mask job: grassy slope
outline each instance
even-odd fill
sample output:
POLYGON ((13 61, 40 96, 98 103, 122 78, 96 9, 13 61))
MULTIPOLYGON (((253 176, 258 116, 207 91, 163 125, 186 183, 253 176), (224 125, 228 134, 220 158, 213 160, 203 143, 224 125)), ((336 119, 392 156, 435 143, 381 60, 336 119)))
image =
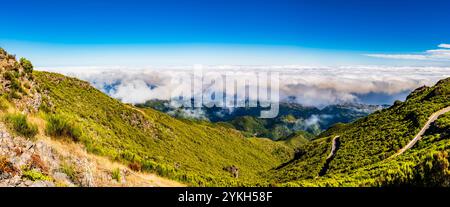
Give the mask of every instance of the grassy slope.
POLYGON ((44 106, 42 110, 64 115, 77 122, 83 133, 80 140, 87 146, 89 151, 128 163, 140 163, 144 169, 157 172, 161 175, 166 176, 195 185, 239 185, 245 183, 261 183, 259 172, 265 171, 278 165, 287 160, 293 155, 293 151, 283 144, 264 139, 247 139, 235 130, 210 124, 178 120, 164 114, 151 109, 139 110, 131 106, 123 104, 93 88, 86 82, 52 73, 42 72, 34 72, 35 78, 43 91, 48 91, 49 100, 44 100, 48 106, 44 106), (230 174, 222 169, 235 164, 239 169, 239 179, 233 179, 230 174))
MULTIPOLYGON (((386 185, 407 180, 412 183, 411 177, 415 168, 420 168, 425 162, 433 162, 425 159, 433 159, 424 155, 443 153, 448 149, 449 140, 447 135, 443 137, 439 143, 424 143, 425 139, 419 142, 419 145, 426 146, 421 151, 411 150, 403 155, 391 160, 385 160, 412 139, 433 112, 450 105, 450 79, 443 79, 436 86, 429 88, 422 88, 413 92, 404 103, 397 103, 393 106, 361 119, 353 123, 332 128, 322 133, 321 138, 311 142, 305 146, 306 154, 293 161, 288 165, 282 167, 272 172, 267 176, 289 185, 376 185, 386 185), (331 148, 331 136, 340 135, 341 146, 330 164, 328 172, 324 177, 316 178, 331 148), (436 148, 442 149, 440 151, 432 150, 436 148), (409 174, 409 179, 405 178, 409 174)), ((445 161, 445 156, 441 154, 440 159, 445 161)))
POLYGON ((281 140, 277 141, 285 144, 295 149, 301 148, 304 145, 308 143, 309 143, 310 140, 314 138, 314 135, 309 133, 305 131, 297 131, 290 136, 283 140, 281 140))

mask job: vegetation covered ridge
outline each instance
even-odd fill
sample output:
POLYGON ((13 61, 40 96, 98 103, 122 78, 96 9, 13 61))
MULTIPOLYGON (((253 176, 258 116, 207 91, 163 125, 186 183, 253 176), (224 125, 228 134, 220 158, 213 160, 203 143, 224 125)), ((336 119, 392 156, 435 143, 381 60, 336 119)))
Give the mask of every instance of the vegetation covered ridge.
MULTIPOLYGON (((354 186, 361 186, 386 185, 394 183, 401 184, 420 181, 417 185, 426 185, 422 182, 434 183, 426 179, 448 179, 448 165, 438 168, 431 163, 436 159, 448 164, 448 152, 449 137, 447 133, 433 134, 439 137, 440 142, 426 142, 426 136, 417 141, 417 145, 428 145, 418 152, 415 145, 409 150, 393 159, 387 159, 403 149, 422 132, 426 135, 431 129, 427 129, 427 123, 431 128, 440 121, 441 126, 450 126, 440 119, 448 114, 447 109, 450 104, 450 78, 439 81, 434 87, 421 87, 412 92, 404 102, 397 101, 394 105, 389 108, 378 111, 366 117, 349 124, 339 124, 327 130, 321 134, 314 141, 303 146, 292 163, 277 170, 270 171, 268 177, 286 185, 316 186, 326 185, 341 186, 345 185, 354 186), (331 162, 325 176, 319 178, 315 177, 320 171, 316 166, 326 163, 326 152, 331 150, 331 141, 333 136, 339 136, 340 146, 331 162), (442 174, 437 178, 431 177, 415 170, 424 166, 426 162, 431 171, 441 169, 435 173, 442 174), (431 158, 423 154, 432 154, 431 158), (410 177, 422 177, 415 180, 410 177)), ((450 130, 444 127, 443 132, 450 130)))

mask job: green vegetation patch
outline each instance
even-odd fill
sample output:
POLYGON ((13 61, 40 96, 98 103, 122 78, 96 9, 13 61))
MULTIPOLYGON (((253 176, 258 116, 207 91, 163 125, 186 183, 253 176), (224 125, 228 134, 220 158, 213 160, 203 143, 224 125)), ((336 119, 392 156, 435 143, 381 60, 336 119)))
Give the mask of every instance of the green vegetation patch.
POLYGON ((51 114, 53 115, 48 115, 47 120, 46 130, 45 131, 47 135, 54 137, 68 137, 75 141, 79 140, 82 134, 81 129, 76 125, 74 121, 72 121, 68 118, 61 115, 55 115, 51 114))
POLYGON ((40 180, 49 181, 53 180, 50 177, 45 175, 38 171, 34 169, 30 169, 32 170, 26 170, 22 171, 22 177, 28 179, 32 181, 38 181, 40 180))
POLYGON ((71 181, 76 181, 77 177, 77 172, 74 165, 67 162, 63 162, 60 167, 60 171, 68 176, 71 181))
POLYGON ((33 68, 34 68, 31 62, 25 58, 20 58, 20 64, 23 68, 24 70, 27 74, 31 74, 33 72, 33 68))
POLYGON ((112 177, 112 179, 116 180, 118 182, 122 181, 121 180, 121 173, 119 168, 117 168, 113 170, 111 175, 112 177))
POLYGON ((30 138, 34 137, 38 132, 38 126, 29 122, 26 115, 18 113, 14 113, 16 114, 7 114, 5 117, 5 121, 17 134, 30 138))
POLYGON ((10 104, 9 103, 3 96, 0 96, 0 111, 6 111, 9 107, 10 104))

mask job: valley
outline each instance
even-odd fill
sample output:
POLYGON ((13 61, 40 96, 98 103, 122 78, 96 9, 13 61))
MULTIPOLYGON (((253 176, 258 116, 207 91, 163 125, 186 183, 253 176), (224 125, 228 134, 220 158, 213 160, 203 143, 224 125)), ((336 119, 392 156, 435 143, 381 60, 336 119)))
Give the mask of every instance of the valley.
POLYGON ((322 109, 312 106, 306 106, 290 101, 280 102, 280 112, 278 116, 272 119, 263 119, 259 118, 259 114, 264 108, 260 107, 252 108, 248 107, 236 108, 219 108, 215 107, 209 108, 205 107, 201 108, 175 108, 171 107, 169 101, 163 100, 150 100, 143 104, 137 104, 136 106, 142 108, 151 108, 165 113, 177 118, 204 121, 208 121, 239 130, 247 137, 260 137, 269 138, 273 140, 285 140, 293 136, 301 131, 304 133, 306 138, 312 138, 337 123, 348 123, 360 118, 364 117, 378 110, 388 107, 387 105, 374 105, 351 103, 336 105, 331 105, 321 108, 322 109))

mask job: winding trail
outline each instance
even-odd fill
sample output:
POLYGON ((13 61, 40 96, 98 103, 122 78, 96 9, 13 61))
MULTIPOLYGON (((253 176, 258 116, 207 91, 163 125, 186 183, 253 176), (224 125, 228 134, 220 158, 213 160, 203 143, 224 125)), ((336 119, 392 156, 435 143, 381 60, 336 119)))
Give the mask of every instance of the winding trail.
POLYGON ((321 176, 325 175, 329 167, 330 162, 331 162, 334 157, 336 153, 339 148, 340 144, 339 140, 339 136, 335 136, 332 141, 332 148, 330 152, 330 153, 326 159, 326 161, 324 165, 319 173, 319 176, 321 176))
POLYGON ((395 153, 395 154, 388 158, 389 159, 393 158, 402 154, 407 150, 411 148, 421 139, 423 135, 433 122, 436 121, 439 116, 446 113, 450 111, 450 106, 447 107, 442 109, 434 113, 429 117, 427 122, 426 123, 421 129, 417 135, 406 145, 395 153))
MULTIPOLYGON (((425 124, 421 129, 409 143, 399 150, 393 155, 386 160, 391 159, 402 154, 406 151, 411 148, 421 139, 423 135, 430 126, 431 124, 437 120, 439 116, 448 112, 450 112, 450 106, 448 106, 434 113, 430 116, 425 124)), ((336 153, 339 148, 340 143, 339 140, 339 136, 335 136, 332 141, 332 148, 330 153, 326 159, 326 161, 320 172, 318 176, 324 176, 326 173, 329 167, 329 165, 332 160, 335 156, 336 153)))

